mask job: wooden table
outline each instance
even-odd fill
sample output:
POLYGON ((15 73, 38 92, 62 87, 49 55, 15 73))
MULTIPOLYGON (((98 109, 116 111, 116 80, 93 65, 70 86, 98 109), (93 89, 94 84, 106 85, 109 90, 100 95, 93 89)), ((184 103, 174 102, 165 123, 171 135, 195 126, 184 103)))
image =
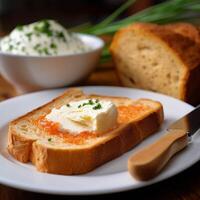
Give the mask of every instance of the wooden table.
MULTIPOLYGON (((174 176, 174 177, 156 184, 144 188, 131 191, 112 194, 106 195, 95 196, 95 199, 116 198, 122 198, 126 195, 129 194, 131 199, 148 200, 196 200, 200 199, 200 162, 178 175, 174 176)), ((94 199, 94 195, 89 197, 87 196, 79 197, 81 196, 60 196, 48 195, 36 193, 29 192, 11 188, 6 186, 0 185, 0 200, 24 200, 45 199, 49 200, 54 199, 94 199)), ((108 66, 104 68, 100 68, 93 73, 85 82, 81 83, 81 85, 120 85, 114 70, 108 66)), ((7 97, 14 96, 15 92, 12 86, 8 84, 0 77, 0 96, 4 93, 4 99, 7 97)))

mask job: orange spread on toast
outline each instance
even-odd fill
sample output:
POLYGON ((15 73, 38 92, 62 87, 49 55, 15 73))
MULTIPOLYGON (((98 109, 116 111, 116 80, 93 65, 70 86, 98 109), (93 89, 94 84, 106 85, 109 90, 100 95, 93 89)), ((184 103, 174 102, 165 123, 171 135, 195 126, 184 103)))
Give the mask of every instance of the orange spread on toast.
POLYGON ((137 105, 120 106, 117 107, 118 113, 118 123, 121 124, 129 122, 133 120, 138 117, 141 112, 148 111, 149 107, 144 105, 137 104, 137 105))
MULTIPOLYGON (((66 131, 60 130, 59 125, 59 123, 57 123, 50 121, 45 118, 45 116, 41 116, 35 121, 38 126, 40 127, 51 136, 52 135, 56 135, 64 139, 66 142, 79 145, 84 143, 87 139, 91 139, 99 136, 95 133, 94 132, 86 131, 81 132, 78 134, 70 134, 72 133, 66 131)), ((137 117, 140 113, 148 110, 149 108, 150 107, 146 106, 138 104, 138 105, 119 106, 117 107, 118 113, 118 125, 129 122, 137 117)))
POLYGON ((96 134, 92 132, 88 131, 84 131, 79 133, 80 134, 72 134, 69 132, 60 130, 59 125, 59 123, 57 123, 50 121, 45 118, 45 116, 43 116, 39 118, 36 123, 40 125, 44 130, 46 132, 50 135, 48 136, 55 135, 56 135, 64 139, 66 142, 74 144, 83 144, 85 140, 93 138, 97 137, 96 136, 96 134))

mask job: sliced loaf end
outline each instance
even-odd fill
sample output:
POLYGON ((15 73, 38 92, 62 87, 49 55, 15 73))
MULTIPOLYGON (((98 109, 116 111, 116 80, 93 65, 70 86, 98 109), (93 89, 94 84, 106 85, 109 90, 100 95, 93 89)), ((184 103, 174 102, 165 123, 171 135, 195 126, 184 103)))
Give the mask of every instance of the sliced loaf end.
MULTIPOLYGON (((198 59, 200 51, 199 45, 195 44, 195 41, 190 40, 188 33, 180 34, 178 28, 176 32, 171 30, 173 28, 169 26, 161 26, 153 24, 137 23, 119 31, 114 37, 110 50, 118 72, 119 77, 123 85, 130 87, 134 87, 146 89, 166 94, 180 99, 185 100, 188 92, 186 86, 187 81, 191 71, 200 64, 198 59)), ((197 31, 192 34, 197 36, 197 31)))

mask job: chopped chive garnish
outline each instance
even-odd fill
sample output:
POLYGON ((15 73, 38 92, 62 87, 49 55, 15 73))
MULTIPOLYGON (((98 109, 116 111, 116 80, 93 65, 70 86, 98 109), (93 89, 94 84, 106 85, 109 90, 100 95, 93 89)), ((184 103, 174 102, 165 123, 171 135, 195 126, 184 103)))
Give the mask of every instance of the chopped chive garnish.
POLYGON ((39 51, 39 49, 41 45, 39 44, 37 44, 33 47, 35 51, 36 50, 38 53, 39 51))
POLYGON ((36 51, 41 45, 39 43, 35 45, 34 48, 36 51))
POLYGON ((55 43, 51 43, 50 46, 50 48, 54 49, 58 47, 57 46, 55 43))
POLYGON ((103 108, 102 107, 100 103, 97 104, 97 105, 92 108, 95 110, 103 108))
POLYGON ((47 55, 51 55, 50 54, 47 48, 43 48, 43 52, 47 55))
POLYGON ((42 54, 42 50, 40 49, 38 49, 38 53, 41 55, 42 54))
POLYGON ((82 106, 88 105, 88 103, 83 103, 82 106))
POLYGON ((9 45, 9 51, 12 51, 14 47, 12 46, 14 45, 9 45))
POLYGON ((34 27, 34 30, 39 33, 43 33, 50 37, 51 35, 52 37, 52 31, 50 29, 50 23, 46 20, 42 20, 38 25, 34 27))
POLYGON ((29 41, 31 40, 31 37, 33 33, 27 33, 26 36, 27 36, 29 41))
POLYGON ((93 107, 94 110, 102 108, 101 104, 100 104, 98 99, 97 98, 94 102, 92 99, 89 99, 88 102, 83 103, 81 106, 81 103, 78 107, 78 108, 88 105, 95 105, 96 102, 97 105, 93 107))
POLYGON ((93 105, 94 103, 91 99, 88 101, 89 105, 93 105))
POLYGON ((66 41, 66 39, 63 32, 62 31, 58 31, 57 33, 56 31, 56 36, 64 41, 66 41))

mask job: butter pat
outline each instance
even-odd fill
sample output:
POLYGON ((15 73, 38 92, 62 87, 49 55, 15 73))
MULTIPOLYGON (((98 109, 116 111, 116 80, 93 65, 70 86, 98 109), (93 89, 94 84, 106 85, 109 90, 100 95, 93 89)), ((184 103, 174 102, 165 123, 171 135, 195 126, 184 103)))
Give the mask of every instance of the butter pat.
POLYGON ((73 134, 79 134, 80 132, 87 131, 91 131, 95 133, 102 134, 114 128, 117 123, 117 117, 118 115, 116 106, 110 101, 94 99, 87 99, 85 100, 75 101, 68 104, 64 105, 58 109, 52 109, 52 110, 46 117, 46 119, 54 122, 59 123, 61 130, 66 131, 68 131, 73 134))

